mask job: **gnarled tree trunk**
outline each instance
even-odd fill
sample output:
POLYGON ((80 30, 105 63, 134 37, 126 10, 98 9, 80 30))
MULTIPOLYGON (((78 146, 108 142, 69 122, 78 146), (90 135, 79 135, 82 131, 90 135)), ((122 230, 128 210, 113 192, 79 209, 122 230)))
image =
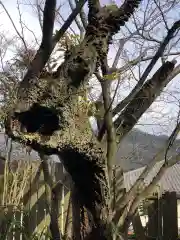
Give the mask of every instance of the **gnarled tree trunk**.
MULTIPOLYGON (((101 7, 98 0, 88 0, 89 8, 88 23, 85 36, 82 42, 78 46, 73 46, 66 51, 64 61, 58 68, 56 73, 44 75, 40 74, 48 59, 55 45, 58 40, 53 37, 53 31, 56 0, 46 0, 44 12, 43 35, 41 46, 32 62, 24 79, 20 82, 16 96, 12 100, 7 112, 6 127, 6 132, 13 140, 18 141, 30 146, 41 154, 48 155, 54 154, 58 155, 65 168, 70 175, 75 187, 80 206, 85 207, 93 220, 93 227, 86 239, 113 239, 113 235, 111 225, 112 218, 110 208, 110 200, 107 165, 106 164, 106 155, 101 145, 92 133, 89 121, 88 110, 86 106, 78 102, 78 95, 87 90, 87 84, 89 79, 100 67, 104 75, 108 74, 108 70, 106 59, 109 45, 114 34, 118 32, 120 27, 124 25, 141 1, 139 0, 125 0, 121 7, 110 8, 106 7, 101 7)), ((152 103, 166 85, 168 83, 167 78, 174 68, 174 62, 166 62, 135 96, 118 118, 115 123, 118 135, 119 142, 125 134, 130 131, 141 116, 152 103)), ((117 213, 115 217, 120 218, 117 213)), ((126 222, 126 215, 123 221, 126 222)))

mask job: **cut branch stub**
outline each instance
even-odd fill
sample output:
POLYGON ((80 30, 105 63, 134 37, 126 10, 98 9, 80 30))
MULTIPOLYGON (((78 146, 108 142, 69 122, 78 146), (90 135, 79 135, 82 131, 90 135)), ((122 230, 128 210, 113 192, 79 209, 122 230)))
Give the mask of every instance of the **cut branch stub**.
POLYGON ((115 128, 117 129, 118 141, 120 141, 134 126, 143 114, 151 105, 158 96, 159 96, 163 89, 169 83, 171 79, 169 78, 168 77, 173 70, 175 65, 174 61, 170 62, 167 62, 162 65, 153 76, 152 78, 145 83, 141 89, 129 103, 122 113, 120 115, 115 121, 115 128))

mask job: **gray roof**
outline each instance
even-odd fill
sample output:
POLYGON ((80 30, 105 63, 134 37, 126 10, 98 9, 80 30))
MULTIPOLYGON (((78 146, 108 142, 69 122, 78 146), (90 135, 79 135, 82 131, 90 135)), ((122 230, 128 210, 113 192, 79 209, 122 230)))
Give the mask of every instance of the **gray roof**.
MULTIPOLYGON (((171 192, 175 191, 180 197, 180 164, 178 163, 168 168, 163 176, 157 185, 158 186, 161 193, 168 191, 171 192)), ((145 168, 146 167, 144 167, 124 173, 124 181, 125 187, 127 191, 132 187, 141 174, 145 168)), ((152 180, 164 162, 165 161, 161 161, 157 163, 156 163, 152 170, 149 173, 145 179, 144 181, 145 185, 148 185, 152 180)))

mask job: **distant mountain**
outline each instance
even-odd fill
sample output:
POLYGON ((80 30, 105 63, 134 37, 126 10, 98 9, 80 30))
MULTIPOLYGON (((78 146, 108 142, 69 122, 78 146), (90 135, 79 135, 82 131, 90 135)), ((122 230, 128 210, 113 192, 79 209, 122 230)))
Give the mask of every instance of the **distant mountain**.
MULTIPOLYGON (((141 167, 147 165, 152 159, 158 151, 165 143, 167 139, 167 136, 158 136, 149 134, 141 131, 137 129, 133 129, 122 141, 119 147, 116 158, 116 164, 120 164, 126 172, 127 171, 141 167)), ((13 143, 12 156, 12 160, 21 160, 26 159, 32 161, 39 160, 38 154, 33 150, 30 156, 26 153, 26 149, 22 145, 17 143, 13 143)), ((1 156, 5 156, 5 148, 6 150, 5 141, 4 133, 0 133, 0 146, 1 156)), ((174 144, 169 154, 171 155, 176 152, 180 145, 180 140, 177 140, 174 144)), ((53 160, 58 161, 57 157, 53 156, 52 157, 53 160)), ((161 161, 163 159, 163 155, 162 157, 161 161)), ((0 168, 1 171, 1 165, 0 168)))
MULTIPOLYGON (((120 145, 117 153, 117 157, 116 164, 122 163, 121 164, 121 165, 125 171, 127 171, 135 169, 146 165, 151 161, 156 154, 163 146, 166 142, 168 138, 168 137, 164 135, 158 136, 146 133, 141 131, 137 129, 133 129, 122 141, 120 145)), ((176 140, 172 148, 168 153, 170 156, 176 153, 177 149, 180 147, 180 140, 176 140)), ((162 159, 158 159, 163 161, 163 157, 162 155, 162 159)))

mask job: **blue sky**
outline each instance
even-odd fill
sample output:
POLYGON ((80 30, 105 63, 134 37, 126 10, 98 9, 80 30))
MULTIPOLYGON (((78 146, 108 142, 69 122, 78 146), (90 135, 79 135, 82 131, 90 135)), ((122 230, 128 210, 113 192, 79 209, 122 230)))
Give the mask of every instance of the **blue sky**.
MULTIPOLYGON (((151 108, 153 112, 149 110, 149 114, 144 114, 139 122, 139 126, 142 130, 158 134, 163 134, 166 132, 171 133, 174 121, 173 118, 175 119, 175 115, 178 109, 174 103, 165 103, 161 100, 162 96, 158 101, 153 104, 151 108), (159 126, 156 124, 163 124, 169 122, 168 126, 164 127, 165 126, 159 126)), ((27 5, 20 5, 21 9, 22 15, 23 20, 29 29, 34 32, 37 38, 40 39, 41 37, 41 30, 35 14, 27 5)), ((7 37, 11 37, 15 35, 15 32, 12 25, 5 12, 0 10, 0 24, 1 22, 0 29, 1 31, 5 32, 7 37)), ((19 19, 16 0, 5 0, 3 2, 11 16, 18 30, 20 30, 19 19)), ((56 1, 62 4, 61 12, 65 20, 69 16, 70 10, 67 0, 61 1, 56 1)), ((167 93, 170 97, 171 92, 174 93, 174 89, 179 90, 178 77, 170 84, 171 88, 168 84, 168 91, 167 93)), ((25 36, 26 40, 30 43, 34 40, 34 35, 29 31, 25 31, 25 36)), ((115 52, 115 48, 111 48, 109 55, 110 61, 108 62, 112 63, 115 52)), ((124 97, 128 92, 128 82, 126 91, 123 84, 122 88, 120 98, 124 97)), ((108 4, 112 2, 111 0, 104 0, 100 2, 103 4, 108 4)), ((12 55, 12 52, 10 50, 5 58, 9 59, 12 55)), ((77 26, 73 23, 72 28, 77 32, 77 26)), ((28 3, 29 1, 33 2, 33 0, 20 0, 28 3)), ((60 27, 57 24, 55 27, 56 28, 60 27)), ((120 4, 121 1, 116 1, 120 4)), ((172 96, 171 99, 175 99, 172 96)), ((87 11, 87 5, 86 8, 87 11)))

